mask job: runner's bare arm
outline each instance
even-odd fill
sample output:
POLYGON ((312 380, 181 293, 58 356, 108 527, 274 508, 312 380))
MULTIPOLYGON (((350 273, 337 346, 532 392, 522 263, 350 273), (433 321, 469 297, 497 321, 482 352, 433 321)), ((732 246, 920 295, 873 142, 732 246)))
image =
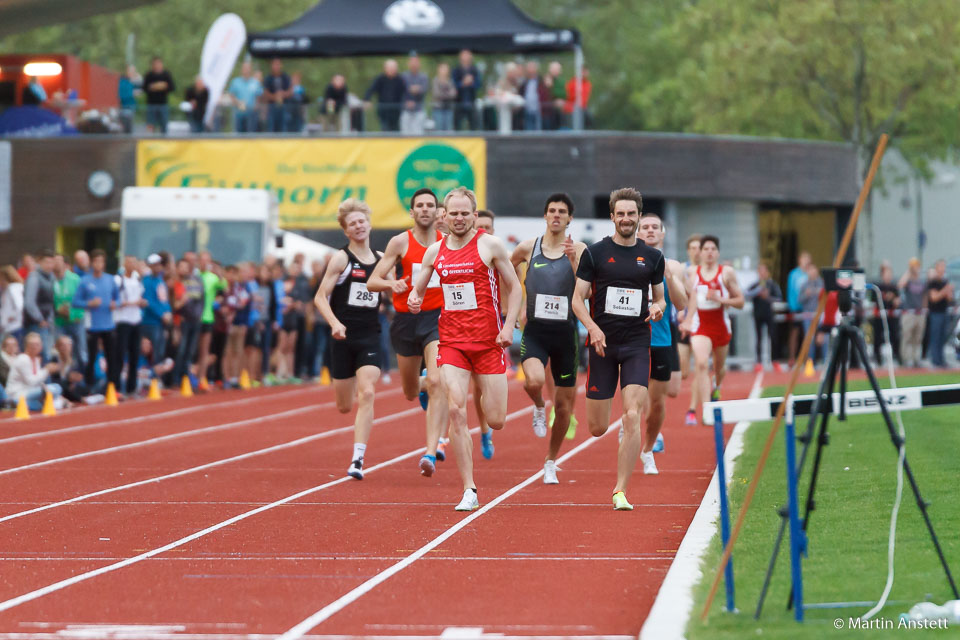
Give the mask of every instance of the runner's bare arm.
POLYGON ((648 322, 654 322, 659 321, 663 316, 665 308, 664 292, 664 287, 663 283, 652 285, 652 296, 648 312, 648 322))
POLYGON ((338 250, 330 260, 314 300, 314 304, 331 328, 332 338, 341 340, 345 338, 346 328, 335 316, 328 300, 339 277, 348 263, 348 258, 344 250, 338 250))
POLYGON ((390 291, 394 293, 403 293, 409 288, 405 277, 410 274, 404 274, 404 279, 396 280, 393 276, 395 272, 394 268, 397 262, 407 249, 408 235, 404 232, 391 238, 382 257, 378 262, 367 282, 367 289, 372 292, 379 292, 390 291))
POLYGON ((605 336, 603 332, 591 317, 585 303, 585 298, 589 295, 591 287, 591 283, 578 277, 571 303, 574 314, 578 319, 588 330, 589 340, 590 344, 601 357, 604 355, 605 341, 605 336))
POLYGON ((729 292, 727 297, 720 300, 723 305, 733 307, 739 309, 743 309, 745 302, 745 297, 741 289, 734 269, 727 267, 723 269, 723 280, 729 292))
POLYGON ((691 266, 686 268, 684 273, 685 285, 687 293, 687 305, 684 311, 684 315, 679 327, 682 333, 689 334, 692 330, 692 322, 693 318, 697 313, 697 297, 694 282, 696 271, 696 266, 691 266))
MULTIPOLYGON (((518 279, 522 285, 526 273, 526 269, 529 269, 529 262, 535 240, 526 240, 517 245, 511 256, 511 261, 516 271, 518 279), (524 264, 528 264, 526 268, 522 268, 524 264)), ((521 285, 521 292, 524 299, 521 303, 521 310, 518 318, 519 326, 523 329, 527 323, 525 299, 525 291, 521 285)))
POLYGON ((666 267, 665 282, 667 286, 671 302, 678 311, 687 308, 687 289, 682 265, 677 261, 669 258, 666 262, 666 267))
POLYGON ((426 251, 422 260, 420 273, 408 296, 408 307, 411 313, 419 313, 422 300, 425 291, 434 271, 434 263, 439 251, 441 241, 434 242, 426 251))
POLYGON ((482 239, 490 252, 491 258, 491 264, 500 274, 501 283, 506 291, 507 297, 507 305, 505 322, 497 341, 500 346, 505 347, 512 345, 513 330, 516 324, 522 302, 522 294, 519 279, 504 244, 497 238, 484 234, 482 239))

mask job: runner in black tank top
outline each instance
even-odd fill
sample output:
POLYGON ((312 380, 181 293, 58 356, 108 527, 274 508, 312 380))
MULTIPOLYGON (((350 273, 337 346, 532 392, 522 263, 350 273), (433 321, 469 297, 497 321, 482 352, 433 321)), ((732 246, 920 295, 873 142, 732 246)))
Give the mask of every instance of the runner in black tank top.
POLYGON ((649 370, 650 321, 660 320, 664 310, 663 291, 664 259, 660 251, 647 246, 636 237, 642 200, 640 193, 631 188, 615 190, 610 197, 610 211, 616 234, 586 248, 578 264, 576 290, 572 301, 574 312, 588 329, 589 359, 586 406, 590 432, 598 437, 605 433, 609 425, 612 400, 618 379, 621 387, 624 433, 618 456, 617 482, 612 499, 616 510, 633 510, 624 493, 641 447, 640 419, 646 399, 649 370), (591 289, 590 310, 586 308, 585 300, 591 289))
POLYGON ((381 255, 369 247, 370 211, 368 204, 351 197, 340 204, 337 217, 349 240, 349 244, 334 254, 330 261, 316 296, 315 304, 331 328, 331 371, 338 409, 343 413, 351 412, 355 396, 358 400, 355 422, 355 442, 352 460, 347 474, 359 480, 363 478, 363 460, 373 421, 374 389, 380 374, 381 355, 380 349, 379 294, 367 290, 366 283, 381 255))
POLYGON ((565 192, 548 196, 544 209, 546 232, 542 237, 520 243, 513 252, 512 261, 519 273, 520 265, 526 264, 525 290, 526 302, 520 357, 525 377, 525 390, 534 403, 533 428, 538 437, 546 436, 547 422, 543 388, 546 382, 545 370, 549 362, 555 387, 553 398, 555 415, 544 471, 544 484, 558 484, 555 461, 571 421, 574 407, 580 348, 577 324, 571 305, 576 279, 573 265, 586 247, 582 242, 574 243, 566 233, 574 208, 572 200, 565 192))

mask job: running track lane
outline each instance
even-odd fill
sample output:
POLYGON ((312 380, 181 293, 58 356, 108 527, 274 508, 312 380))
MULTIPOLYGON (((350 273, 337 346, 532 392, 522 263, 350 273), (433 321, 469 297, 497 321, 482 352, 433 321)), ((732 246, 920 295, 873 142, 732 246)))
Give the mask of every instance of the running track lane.
MULTIPOLYGON (((82 502, 0 525, 0 547, 4 559, 0 561, 0 600, 8 598, 152 549, 259 506, 322 483, 342 479, 351 455, 353 437, 351 432, 323 441, 322 446, 305 446, 273 453, 240 464, 221 467, 201 477, 185 477, 133 489, 115 496, 113 501, 86 504, 82 502)), ((411 404, 396 395, 393 400, 378 404, 384 425, 374 430, 367 458, 368 466, 405 453, 417 456, 403 464, 404 477, 423 483, 416 466, 423 438, 422 418, 409 420, 411 404), (388 420, 393 413, 402 414, 406 419, 388 420)), ((256 540, 269 540, 272 531, 256 531, 256 540)), ((210 438, 222 443, 225 436, 212 434, 210 438)), ((123 589, 123 593, 137 593, 137 586, 123 589)), ((519 400, 519 386, 514 384, 514 396, 519 400)), ((449 480, 455 479, 450 471, 445 471, 449 480)), ((152 577, 136 584, 152 583, 152 577)))
MULTIPOLYGON (((631 514, 616 514, 608 507, 616 445, 612 435, 563 465, 559 488, 535 483, 484 516, 425 557, 332 618, 312 633, 438 633, 446 626, 482 626, 485 630, 538 635, 554 631, 582 635, 599 628, 604 633, 637 633, 659 583, 704 491, 713 465, 710 430, 677 426, 682 418, 682 401, 671 401, 666 453, 659 456, 661 477, 635 476, 629 494, 639 509, 631 514), (644 526, 623 528, 625 517, 644 526)), ((210 621, 242 624, 243 632, 279 632, 397 561, 463 518, 449 509, 460 493, 451 467, 429 481, 414 477, 398 464, 361 483, 352 483, 258 516, 137 567, 95 579, 2 614, 4 620, 90 621, 91 603, 115 596, 103 622, 190 622, 200 628, 210 621), (197 612, 197 603, 216 591, 216 620, 211 620, 210 608, 197 612), (130 594, 146 592, 159 600, 152 604, 130 594), (441 497, 432 484, 442 484, 441 497)), ((482 501, 492 498, 538 470, 546 442, 530 436, 529 414, 495 437, 499 449, 493 464, 477 459, 482 501)), ((726 391, 730 398, 742 394, 732 375, 726 391)), ((511 406, 522 395, 512 387, 511 406)))

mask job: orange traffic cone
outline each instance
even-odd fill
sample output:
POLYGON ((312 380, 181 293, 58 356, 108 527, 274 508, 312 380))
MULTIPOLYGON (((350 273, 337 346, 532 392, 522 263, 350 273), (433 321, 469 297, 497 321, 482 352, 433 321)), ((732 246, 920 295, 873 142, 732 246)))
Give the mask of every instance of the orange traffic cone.
POLYGON ((118 400, 115 387, 113 383, 108 383, 104 404, 107 406, 118 406, 118 400))
POLYGON ((181 390, 181 395, 184 397, 193 397, 193 390, 188 376, 184 375, 182 379, 181 390))
POLYGON ((148 400, 156 401, 161 400, 161 395, 158 380, 155 378, 151 380, 148 396, 148 400))
POLYGON ((249 374, 247 370, 243 369, 241 372, 239 379, 239 385, 240 389, 246 390, 251 388, 251 384, 249 374))
POLYGON ((20 420, 25 420, 30 419, 30 415, 25 396, 21 395, 18 402, 15 415, 15 419, 20 420))
POLYGON ((53 416, 57 415, 56 409, 54 405, 54 401, 52 393, 50 391, 46 391, 45 398, 42 410, 40 415, 47 416, 53 416))
POLYGON ((814 365, 812 359, 808 358, 805 363, 804 372, 804 376, 807 378, 815 378, 816 376, 814 365))
POLYGON ((320 380, 320 384, 324 386, 329 386, 331 383, 331 378, 329 370, 327 367, 323 367, 321 374, 320 380))

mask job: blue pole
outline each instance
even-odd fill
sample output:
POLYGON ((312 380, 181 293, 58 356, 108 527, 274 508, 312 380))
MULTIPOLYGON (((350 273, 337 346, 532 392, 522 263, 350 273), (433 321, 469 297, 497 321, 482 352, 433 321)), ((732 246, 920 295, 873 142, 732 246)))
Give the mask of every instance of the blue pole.
POLYGON ((793 404, 792 398, 786 398, 787 403, 785 426, 787 486, 788 492, 788 513, 790 536, 791 573, 793 588, 793 599, 794 617, 797 622, 802 622, 804 613, 803 598, 801 555, 806 549, 805 532, 801 529, 797 483, 796 458, 796 443, 793 404))
MULTIPOLYGON (((714 410, 714 430, 720 500, 722 545, 726 549, 730 536, 729 509, 728 505, 725 474, 723 430, 723 423, 722 410, 718 406, 714 410)), ((735 612, 734 599, 734 582, 733 561, 732 554, 725 569, 726 612, 735 612)))

